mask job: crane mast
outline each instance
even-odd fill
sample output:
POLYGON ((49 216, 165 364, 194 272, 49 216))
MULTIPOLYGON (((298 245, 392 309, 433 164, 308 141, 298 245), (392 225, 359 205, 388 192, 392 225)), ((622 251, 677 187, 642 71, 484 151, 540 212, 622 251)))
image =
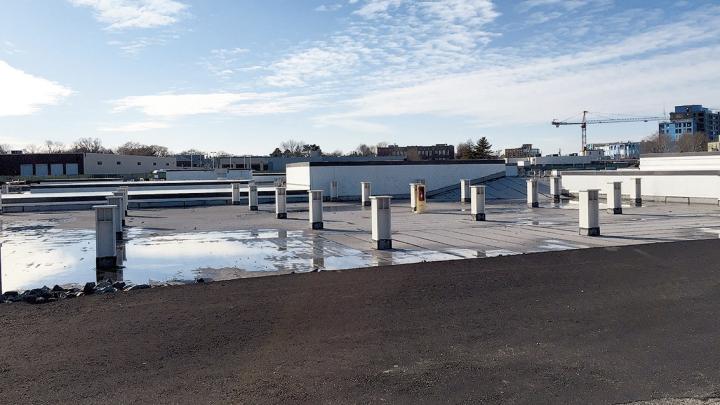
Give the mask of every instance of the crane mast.
POLYGON ((568 125, 579 125, 581 129, 581 151, 584 156, 587 151, 587 124, 594 124, 616 123, 629 122, 638 122, 661 121, 666 120, 665 116, 630 117, 599 119, 588 119, 589 111, 583 111, 581 120, 579 121, 559 120, 555 119, 550 123, 556 127, 568 125))

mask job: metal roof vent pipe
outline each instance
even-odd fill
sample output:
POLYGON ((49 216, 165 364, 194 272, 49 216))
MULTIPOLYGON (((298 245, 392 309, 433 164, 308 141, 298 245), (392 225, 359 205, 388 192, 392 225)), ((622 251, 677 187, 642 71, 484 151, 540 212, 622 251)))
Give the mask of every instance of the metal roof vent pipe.
POLYGON ((339 201, 339 195, 338 182, 334 180, 330 182, 330 201, 335 202, 339 201))
POLYGON ((385 250, 392 249, 391 212, 391 196, 370 196, 371 202, 372 232, 371 236, 373 247, 378 250, 385 250))
POLYGON ((588 190, 579 190, 579 234, 586 236, 600 236, 599 217, 599 190, 595 189, 588 190))
POLYGON ((231 184, 231 204, 234 205, 240 205, 240 183, 235 182, 231 184))
POLYGON ((367 206, 371 206, 370 195, 371 197, 371 183, 369 182, 361 182, 361 204, 363 207, 367 206))
POLYGON ((634 203, 635 207, 641 207, 642 205, 641 177, 638 177, 633 179, 634 180, 632 183, 633 187, 631 195, 631 202, 634 203))
POLYGON ((309 220, 312 229, 316 230, 320 230, 324 228, 323 223, 323 199, 322 190, 308 190, 309 200, 309 220))
POLYGON ((248 184, 248 202, 249 210, 252 211, 258 211, 258 192, 257 185, 253 182, 248 184))
POLYGON ((116 252, 116 244, 117 244, 115 227, 116 217, 116 211, 118 207, 110 205, 103 205, 101 206, 92 206, 95 210, 96 240, 96 267, 99 269, 110 269, 115 268, 117 261, 116 252))
MULTIPOLYGON (((123 211, 124 214, 123 217, 127 216, 129 205, 129 187, 127 186, 122 186, 117 189, 123 193, 124 200, 123 211)), ((123 224, 124 226, 124 221, 123 224)))
POLYGON ((460 199, 461 203, 467 203, 471 202, 470 180, 468 179, 461 179, 460 182, 460 199))
POLYGON ((277 219, 287 219, 287 211, 286 207, 287 203, 287 192, 285 187, 275 187, 275 201, 276 215, 277 219))
POLYGON ((553 199, 553 203, 560 203, 561 191, 562 187, 561 178, 560 176, 551 176, 550 179, 550 193, 553 199))
POLYGON ((607 213, 612 214, 622 214, 621 184, 620 180, 615 182, 609 182, 607 189, 607 213))
POLYGON ((121 199, 116 202, 111 203, 113 204, 117 204, 118 208, 117 212, 118 212, 120 222, 120 226, 122 227, 126 226, 126 219, 125 221, 126 211, 124 210, 125 202, 125 194, 121 191, 115 191, 111 197, 118 197, 121 199))
POLYGON ((486 221, 485 206, 485 199, 486 187, 483 185, 476 185, 470 186, 471 206, 471 214, 475 221, 486 221))
POLYGON ((122 217, 123 212, 122 208, 123 200, 123 196, 107 196, 108 205, 114 206, 114 214, 113 218, 114 222, 113 225, 116 235, 117 240, 123 240, 123 221, 122 217))
POLYGON ((527 180, 527 205, 531 208, 535 208, 539 207, 538 190, 538 183, 537 179, 533 178, 527 180))

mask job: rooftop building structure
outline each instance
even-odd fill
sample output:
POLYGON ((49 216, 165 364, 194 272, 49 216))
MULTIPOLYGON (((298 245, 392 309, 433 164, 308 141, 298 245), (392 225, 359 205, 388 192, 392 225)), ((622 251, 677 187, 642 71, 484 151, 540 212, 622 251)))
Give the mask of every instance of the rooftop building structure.
POLYGON ((453 145, 443 144, 435 144, 437 145, 425 146, 406 146, 390 145, 386 147, 377 147, 377 157, 402 157, 410 161, 437 160, 448 160, 455 159, 455 149, 453 145))
POLYGON ((518 148, 511 148, 505 149, 505 158, 509 159, 512 158, 523 158, 540 157, 541 153, 539 148, 533 148, 533 144, 524 144, 518 148))
POLYGON ((621 159, 638 159, 640 156, 640 143, 628 141, 626 142, 621 142, 599 143, 588 144, 588 150, 601 151, 605 158, 614 160, 621 159))

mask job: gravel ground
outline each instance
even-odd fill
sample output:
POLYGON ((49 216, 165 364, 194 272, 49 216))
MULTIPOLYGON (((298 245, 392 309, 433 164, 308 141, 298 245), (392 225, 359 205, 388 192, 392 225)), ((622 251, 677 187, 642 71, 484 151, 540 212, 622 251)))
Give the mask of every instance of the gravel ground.
POLYGON ((720 322, 717 315, 720 304, 720 251, 717 240, 708 240, 592 249, 257 278, 83 297, 43 305, 7 304, 0 306, 0 390, 3 403, 111 402, 116 403, 370 403, 592 403, 697 404, 715 403, 720 392, 720 322))

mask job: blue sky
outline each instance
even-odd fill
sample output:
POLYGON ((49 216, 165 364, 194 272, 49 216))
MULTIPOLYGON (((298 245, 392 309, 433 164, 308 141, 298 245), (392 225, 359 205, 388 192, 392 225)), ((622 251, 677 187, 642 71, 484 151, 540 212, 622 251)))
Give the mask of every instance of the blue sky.
MULTIPOLYGON (((69 144, 79 137, 100 137, 107 147, 130 141, 163 144, 176 151, 191 148, 247 154, 267 154, 286 138, 320 144, 325 151, 351 150, 361 143, 391 142, 401 144, 456 143, 486 135, 497 149, 531 142, 547 153, 578 151, 580 128, 550 126, 551 119, 576 116, 583 110, 634 115, 658 115, 678 104, 696 103, 720 109, 720 5, 717 1, 549 0, 501 1, 479 0, 414 1, 410 0, 6 0, 0 6, 0 143, 21 147, 51 139, 69 144)), ((656 130, 657 123, 596 125, 588 128, 588 142, 638 140, 656 130)))

